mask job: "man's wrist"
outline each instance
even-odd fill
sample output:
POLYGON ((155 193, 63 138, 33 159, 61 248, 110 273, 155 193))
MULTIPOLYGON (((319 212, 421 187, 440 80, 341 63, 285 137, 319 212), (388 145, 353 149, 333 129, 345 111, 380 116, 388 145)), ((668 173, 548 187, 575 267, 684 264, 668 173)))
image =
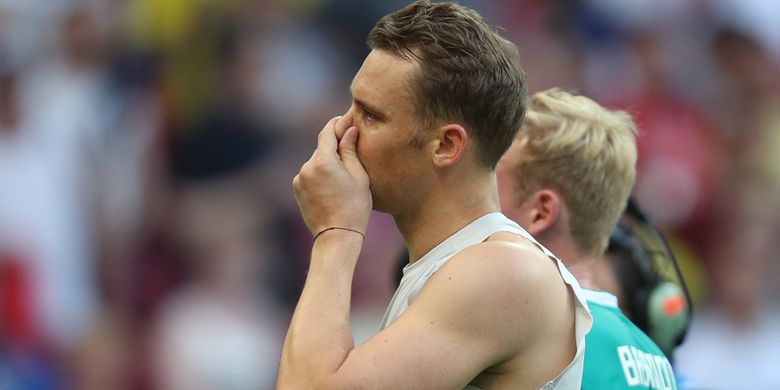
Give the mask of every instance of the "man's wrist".
POLYGON ((349 252, 354 252, 355 260, 362 247, 364 239, 363 234, 358 231, 349 229, 327 229, 317 234, 313 247, 313 252, 321 252, 334 253, 339 252, 351 258, 349 252))
POLYGON ((336 226, 332 226, 330 227, 324 228, 314 235, 313 239, 315 242, 318 238, 318 237, 325 233, 336 230, 341 230, 354 233, 360 235, 364 241, 366 235, 362 232, 356 229, 345 227, 336 226))

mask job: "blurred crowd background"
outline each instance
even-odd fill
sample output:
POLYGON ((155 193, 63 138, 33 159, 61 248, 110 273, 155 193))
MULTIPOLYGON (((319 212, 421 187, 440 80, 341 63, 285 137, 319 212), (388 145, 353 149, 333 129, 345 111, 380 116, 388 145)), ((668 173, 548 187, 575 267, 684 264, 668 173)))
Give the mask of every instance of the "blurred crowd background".
MULTIPOLYGON (((282 339, 305 276, 312 239, 299 217, 290 182, 316 145, 316 134, 330 117, 345 112, 349 105, 348 85, 368 51, 364 38, 379 16, 404 6, 407 1, 303 0, 0 0, 0 389, 272 389, 282 339)), ((591 96, 605 105, 630 111, 641 125, 639 175, 635 193, 648 213, 670 238, 695 299, 696 315, 687 340, 674 356, 676 369, 700 389, 780 389, 780 264, 780 4, 775 0, 477 0, 461 2, 478 10, 520 48, 532 92, 556 86, 591 96)), ((403 242, 388 215, 376 214, 372 219, 354 284, 353 320, 358 341, 375 332, 392 290, 403 242)))

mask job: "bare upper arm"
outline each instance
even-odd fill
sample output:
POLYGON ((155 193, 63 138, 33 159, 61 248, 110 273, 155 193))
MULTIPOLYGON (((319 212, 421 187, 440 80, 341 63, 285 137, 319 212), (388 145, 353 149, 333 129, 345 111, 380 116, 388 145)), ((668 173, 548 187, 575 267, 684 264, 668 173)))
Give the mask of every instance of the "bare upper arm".
POLYGON ((545 293, 545 283, 549 282, 549 261, 531 261, 543 256, 540 252, 523 245, 503 242, 487 242, 468 248, 452 259, 433 275, 409 309, 387 328, 352 351, 326 387, 341 388, 408 388, 445 389, 462 388, 486 368, 499 364, 522 353, 536 340, 535 336, 544 325, 545 306, 550 295, 545 293))

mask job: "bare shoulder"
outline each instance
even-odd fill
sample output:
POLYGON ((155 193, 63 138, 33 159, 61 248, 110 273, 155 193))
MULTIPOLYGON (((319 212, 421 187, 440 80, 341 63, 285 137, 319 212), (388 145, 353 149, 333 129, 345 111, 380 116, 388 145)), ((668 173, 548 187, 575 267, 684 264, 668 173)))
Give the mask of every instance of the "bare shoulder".
POLYGON ((514 293, 534 292, 540 287, 548 286, 552 283, 564 285, 556 263, 531 242, 521 237, 507 234, 507 236, 494 240, 487 241, 468 247, 453 257, 439 272, 458 274, 469 276, 466 281, 470 280, 476 283, 497 286, 503 286, 506 291, 514 293))
POLYGON ((486 326, 486 322, 492 323, 491 328, 498 333, 507 332, 520 338, 517 342, 524 343, 524 338, 534 338, 547 331, 544 324, 561 320, 568 308, 568 290, 554 261, 532 243, 521 238, 517 240, 496 240, 488 241, 466 248, 451 259, 434 274, 426 287, 446 295, 457 304, 451 305, 478 315, 481 320, 475 321, 476 326, 486 326), (528 321, 528 316, 533 316, 534 321, 528 321), (505 324, 504 329, 494 324, 505 324))

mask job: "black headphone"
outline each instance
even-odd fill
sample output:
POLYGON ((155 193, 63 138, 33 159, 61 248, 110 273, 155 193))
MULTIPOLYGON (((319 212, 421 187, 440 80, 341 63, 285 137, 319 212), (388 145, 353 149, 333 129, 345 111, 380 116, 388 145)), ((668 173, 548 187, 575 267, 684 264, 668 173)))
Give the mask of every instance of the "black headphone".
POLYGON ((648 219, 642 211, 634 197, 630 198, 622 219, 611 235, 607 251, 623 294, 622 306, 634 323, 654 340, 666 355, 670 356, 674 349, 683 342, 688 330, 693 310, 689 292, 673 252, 664 236, 648 219))

